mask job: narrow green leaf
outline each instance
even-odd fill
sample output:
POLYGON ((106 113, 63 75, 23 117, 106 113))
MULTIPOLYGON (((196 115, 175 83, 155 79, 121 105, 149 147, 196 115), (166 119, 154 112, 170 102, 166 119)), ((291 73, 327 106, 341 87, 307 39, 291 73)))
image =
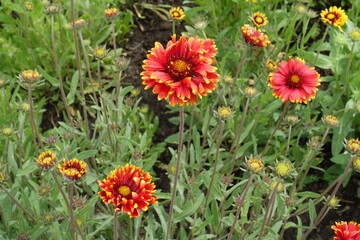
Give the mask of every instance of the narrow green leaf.
POLYGON ((70 88, 70 90, 67 96, 67 101, 68 105, 70 105, 74 102, 75 96, 76 91, 77 93, 77 89, 79 77, 79 72, 77 71, 76 70, 72 77, 70 88))
POLYGON ((204 197, 204 194, 201 194, 197 199, 195 202, 189 202, 180 208, 184 209, 183 210, 183 211, 177 214, 175 214, 174 219, 174 223, 180 222, 181 221, 185 218, 193 214, 200 206, 203 201, 204 197))
POLYGON ((51 76, 44 70, 38 65, 37 65, 36 69, 40 72, 43 77, 50 82, 51 85, 55 87, 59 87, 59 83, 57 79, 51 76))
POLYGON ((80 160, 84 160, 92 157, 96 155, 98 151, 99 150, 85 150, 87 151, 83 151, 76 156, 76 158, 78 158, 80 160))
POLYGON ((313 201, 311 200, 310 199, 308 204, 309 210, 309 216, 311 224, 312 224, 317 215, 315 206, 313 201))

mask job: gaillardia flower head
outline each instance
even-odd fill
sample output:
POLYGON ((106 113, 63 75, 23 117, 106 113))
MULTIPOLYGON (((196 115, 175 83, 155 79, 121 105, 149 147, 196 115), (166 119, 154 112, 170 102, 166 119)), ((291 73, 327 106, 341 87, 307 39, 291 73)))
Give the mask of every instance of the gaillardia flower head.
POLYGON ((348 18, 348 17, 343 9, 340 7, 333 6, 328 9, 321 11, 321 18, 324 23, 327 23, 337 27, 342 31, 341 26, 343 26, 346 22, 348 18))
POLYGON ((270 42, 267 35, 262 33, 261 30, 259 30, 255 28, 250 27, 248 24, 245 24, 241 29, 242 34, 244 38, 247 43, 253 46, 262 47, 266 47, 270 42))
POLYGON ((214 61, 214 56, 217 50, 213 41, 209 39, 193 38, 186 39, 185 36, 181 36, 177 42, 174 34, 172 40, 168 42, 165 49, 159 42, 155 42, 155 47, 151 49, 150 54, 148 54, 143 66, 144 71, 141 73, 144 85, 146 85, 145 89, 153 88, 153 93, 158 95, 158 100, 167 99, 171 105, 182 105, 192 103, 197 104, 197 96, 201 97, 206 95, 214 90, 218 81, 219 76, 216 72, 217 68, 211 65, 214 61))
POLYGON ((346 142, 346 147, 349 152, 353 154, 360 154, 360 140, 356 139, 351 139, 347 141, 346 142))
POLYGON ((157 197, 152 194, 156 191, 155 186, 152 182, 152 176, 147 172, 145 173, 141 168, 128 164, 123 167, 119 167, 110 172, 106 179, 97 182, 102 190, 98 193, 106 204, 113 204, 115 207, 115 211, 125 212, 131 216, 129 217, 138 217, 140 214, 138 210, 147 211, 149 205, 157 203, 157 197))
POLYGON ((256 27, 260 27, 265 26, 268 22, 267 18, 264 13, 258 12, 257 12, 253 14, 250 18, 252 22, 253 22, 256 27))
POLYGON ((184 12, 183 11, 180 7, 174 7, 170 9, 169 13, 171 18, 175 20, 182 20, 185 16, 184 12))
POLYGON ((264 168, 264 164, 261 159, 257 158, 251 158, 247 160, 246 164, 248 169, 254 173, 258 173, 259 172, 264 168))
POLYGON ((63 164, 62 167, 59 163, 57 166, 57 167, 59 171, 66 180, 71 181, 79 180, 81 177, 87 173, 86 167, 86 163, 85 163, 82 161, 75 158, 68 161, 65 159, 62 160, 63 164))
POLYGON ((53 152, 49 151, 46 151, 42 153, 38 156, 37 162, 41 168, 46 169, 50 167, 55 163, 57 159, 55 154, 53 152))
POLYGON ((320 76, 316 70, 307 66, 301 59, 295 59, 289 58, 289 60, 280 62, 276 72, 269 73, 269 84, 274 90, 273 95, 280 99, 284 102, 290 101, 296 103, 306 103, 315 97, 317 90, 317 86, 320 85, 319 81, 320 76))
POLYGON ((340 221, 342 222, 336 222, 335 225, 331 226, 331 227, 334 231, 336 236, 332 239, 335 240, 360 240, 360 224, 357 223, 352 221, 348 223, 349 222, 340 221))
POLYGON ((117 17, 119 14, 119 10, 116 8, 108 8, 110 9, 106 9, 104 10, 105 16, 105 17, 109 19, 113 19, 117 17))

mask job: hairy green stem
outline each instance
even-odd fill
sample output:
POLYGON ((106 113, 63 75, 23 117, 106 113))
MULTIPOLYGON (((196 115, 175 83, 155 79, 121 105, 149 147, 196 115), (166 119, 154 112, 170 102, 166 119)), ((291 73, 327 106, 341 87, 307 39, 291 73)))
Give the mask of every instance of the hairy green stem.
POLYGON ((59 83, 60 95, 65 107, 66 115, 67 113, 67 118, 71 124, 73 123, 72 120, 72 118, 67 101, 63 85, 63 79, 62 81, 61 71, 59 65, 58 59, 56 51, 55 37, 54 20, 54 15, 51 15, 51 33, 52 53, 56 72, 59 83))
POLYGON ((234 170, 237 153, 241 145, 239 141, 242 133, 242 131, 247 113, 249 108, 250 98, 247 98, 242 116, 234 141, 231 148, 232 149, 235 147, 234 151, 229 150, 232 152, 232 159, 230 171, 229 170, 228 176, 230 176, 233 170, 234 170))
POLYGON ((118 240, 118 219, 117 212, 118 211, 114 210, 114 219, 113 223, 114 221, 113 225, 114 224, 113 228, 114 236, 114 240, 118 240))
POLYGON ((166 238, 164 239, 168 240, 170 239, 172 222, 173 212, 176 196, 177 184, 179 176, 181 159, 182 146, 183 142, 184 122, 184 106, 182 106, 181 105, 179 114, 180 122, 179 128, 178 143, 178 147, 177 158, 176 171, 175 171, 173 187, 171 201, 169 211, 167 229, 166 238))
POLYGON ((236 204, 238 204, 235 218, 234 219, 233 223, 230 229, 229 236, 228 234, 227 240, 229 240, 232 238, 235 227, 240 215, 242 206, 244 204, 246 197, 248 191, 251 185, 252 181, 254 177, 254 175, 252 172, 248 180, 247 185, 246 185, 243 193, 240 198, 240 202, 236 204))
POLYGON ((0 184, 1 189, 5 192, 18 207, 27 215, 27 217, 36 224, 38 223, 37 221, 29 211, 14 197, 4 186, 0 184))
POLYGON ((38 147, 36 141, 36 137, 42 150, 44 150, 44 146, 39 134, 38 129, 35 122, 34 109, 32 97, 32 88, 29 83, 28 85, 28 100, 30 107, 29 111, 30 117, 30 122, 32 129, 33 135, 33 139, 35 150, 37 153, 38 151, 38 147))
POLYGON ((346 81, 345 90, 346 95, 349 99, 350 80, 349 81, 350 77, 350 74, 351 66, 353 58, 353 56, 355 45, 355 40, 353 40, 353 41, 350 52, 347 65, 346 68, 346 72, 345 79, 346 81))
POLYGON ((274 136, 276 132, 279 128, 282 121, 285 115, 287 109, 290 103, 291 102, 286 102, 283 107, 283 110, 281 115, 278 121, 276 126, 267 142, 261 154, 260 153, 260 158, 262 158, 266 153, 270 145, 271 141, 274 136))
POLYGON ((208 202, 212 187, 214 181, 215 175, 217 172, 217 167, 218 163, 220 146, 222 141, 223 132, 224 126, 224 121, 222 120, 220 120, 220 131, 218 136, 216 149, 215 160, 213 168, 213 170, 210 181, 206 196, 203 211, 203 219, 205 216, 205 211, 207 207, 208 202))
POLYGON ((75 18, 74 0, 70 0, 71 14, 71 19, 73 27, 73 33, 75 44, 75 50, 77 66, 78 71, 79 75, 80 90, 82 105, 84 121, 85 121, 85 131, 87 135, 87 138, 90 139, 90 133, 88 117, 86 107, 86 102, 84 90, 84 83, 82 73, 80 55, 78 39, 76 31, 75 18))
MULTIPOLYGON (((306 166, 307 166, 306 170, 303 175, 301 181, 300 180, 299 184, 297 188, 297 191, 299 191, 309 171, 311 166, 315 159, 317 154, 317 152, 319 149, 323 144, 325 140, 327 135, 328 135, 330 128, 331 127, 327 127, 327 128, 322 138, 320 144, 319 142, 319 147, 317 151, 314 154, 306 166)), ((301 174, 302 170, 297 174, 299 174, 298 177, 301 174)), ((296 182, 294 182, 294 185, 296 185, 296 182)))

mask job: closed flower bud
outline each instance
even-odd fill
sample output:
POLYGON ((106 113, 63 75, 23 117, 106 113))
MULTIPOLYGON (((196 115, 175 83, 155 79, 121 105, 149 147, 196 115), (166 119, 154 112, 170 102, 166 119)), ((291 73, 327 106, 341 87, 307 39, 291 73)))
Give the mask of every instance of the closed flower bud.
POLYGON ((334 197, 332 197, 331 199, 330 197, 328 204, 329 208, 333 208, 334 209, 340 206, 339 204, 340 200, 338 198, 334 197))
POLYGON ((292 168, 292 166, 287 162, 282 162, 278 163, 275 167, 275 170, 278 175, 282 177, 286 177, 290 175, 292 168))
POLYGON ((34 8, 34 4, 31 2, 25 2, 24 6, 25 4, 25 10, 30 11, 32 11, 34 8))
POLYGON ((347 141, 346 142, 346 147, 349 152, 353 154, 360 154, 360 140, 356 139, 351 139, 347 141))
POLYGON ((260 159, 256 158, 251 158, 249 159, 248 159, 246 164, 248 169, 254 173, 258 173, 259 172, 264 168, 264 164, 260 159))
POLYGON ((300 14, 303 14, 308 11, 308 9, 305 5, 298 3, 300 4, 296 4, 295 7, 296 12, 300 14))
POLYGON ((123 57, 117 57, 115 61, 115 64, 117 68, 121 71, 122 71, 127 69, 130 63, 130 59, 123 57))
POLYGON ((52 3, 50 4, 48 4, 44 9, 44 13, 48 15, 55 15, 59 13, 60 11, 60 6, 56 4, 52 3))
POLYGON ((339 125, 339 121, 335 116, 331 115, 327 115, 323 120, 325 124, 329 127, 337 127, 339 125))
POLYGON ((276 70, 278 66, 276 62, 274 60, 270 59, 268 60, 267 61, 265 65, 267 69, 271 71, 276 70))
POLYGON ((233 78, 231 76, 227 75, 226 74, 223 78, 224 82, 227 84, 232 84, 233 82, 233 78))
POLYGON ((91 49, 93 54, 95 58, 100 59, 102 59, 106 57, 108 51, 104 48, 100 47, 98 47, 94 49, 91 49))
POLYGON ((2 129, 2 134, 6 136, 8 136, 12 135, 14 131, 13 128, 9 127, 6 127, 2 129))
POLYGON ((270 185, 270 189, 274 191, 275 187, 276 189, 277 192, 281 192, 283 189, 283 183, 282 185, 281 181, 273 181, 270 185))
POLYGON ((75 21, 74 24, 76 28, 81 28, 85 26, 86 25, 86 21, 83 19, 79 19, 75 21))
POLYGON ((113 19, 117 17, 119 14, 119 12, 117 8, 111 8, 104 10, 105 14, 105 17, 109 19, 113 19))
POLYGON ((287 115, 285 118, 285 120, 288 124, 293 126, 294 125, 299 122, 299 120, 298 116, 294 115, 287 115))
POLYGON ((30 104, 25 102, 24 102, 19 105, 19 109, 24 112, 29 112, 30 108, 30 104))
POLYGON ((7 83, 8 82, 4 79, 0 77, 0 88, 5 87, 7 83))
POLYGON ((0 184, 2 184, 4 182, 5 178, 4 174, 1 172, 0 173, 0 184))
POLYGON ((314 150, 319 150, 321 141, 321 136, 316 136, 312 137, 308 143, 309 147, 314 150))
POLYGON ((38 71, 36 70, 25 70, 21 73, 20 77, 23 78, 21 79, 27 82, 33 82, 39 79, 40 77, 40 75, 38 71))
POLYGON ((48 196, 51 190, 49 186, 43 185, 39 187, 38 192, 41 197, 45 197, 48 196))
POLYGON ((244 95, 248 98, 252 98, 256 97, 258 93, 256 89, 257 88, 251 87, 246 87, 244 90, 244 95))
POLYGON ((355 171, 360 172, 360 157, 353 157, 352 162, 352 166, 355 171))
POLYGON ((231 116, 232 112, 230 108, 231 107, 219 107, 218 110, 218 115, 222 120, 226 120, 227 119, 231 116))
POLYGON ((45 225, 49 225, 53 223, 55 219, 55 218, 54 214, 53 214, 49 212, 44 212, 42 215, 42 219, 45 225))
POLYGON ((350 34, 352 40, 357 41, 355 40, 360 40, 360 30, 353 30, 350 34))
POLYGON ((131 97, 135 97, 139 95, 140 94, 140 90, 137 88, 133 88, 135 89, 132 89, 130 93, 131 93, 131 97))

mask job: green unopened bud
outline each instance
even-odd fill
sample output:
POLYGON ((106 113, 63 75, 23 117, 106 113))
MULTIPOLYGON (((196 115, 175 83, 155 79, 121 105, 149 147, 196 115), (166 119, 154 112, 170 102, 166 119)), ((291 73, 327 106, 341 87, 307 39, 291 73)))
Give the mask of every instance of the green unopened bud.
POLYGON ((355 171, 360 172, 360 157, 353 157, 352 162, 352 166, 355 171))
POLYGON ((60 6, 56 4, 52 3, 50 4, 49 4, 45 7, 43 11, 44 11, 45 14, 50 15, 55 15, 59 13, 60 11, 60 6))
POLYGON ((9 127, 6 127, 2 129, 2 134, 6 136, 8 136, 12 135, 14 130, 13 129, 9 127))
POLYGON ((351 39, 355 41, 360 40, 360 30, 354 30, 350 33, 351 39))
POLYGON ((28 11, 32 11, 34 8, 34 4, 31 2, 25 2, 24 6, 25 4, 25 9, 28 11))
POLYGON ((0 88, 5 87, 7 83, 8 82, 4 79, 0 77, 0 88))
POLYGON ((19 105, 19 109, 24 112, 29 112, 30 108, 30 104, 25 102, 24 102, 19 105))
POLYGON ((219 107, 218 109, 218 113, 217 113, 219 117, 223 120, 225 120, 229 118, 231 116, 232 112, 230 108, 231 107, 219 107))
POLYGON ((223 78, 224 82, 228 84, 232 84, 233 82, 233 78, 231 76, 227 75, 226 74, 223 78))

